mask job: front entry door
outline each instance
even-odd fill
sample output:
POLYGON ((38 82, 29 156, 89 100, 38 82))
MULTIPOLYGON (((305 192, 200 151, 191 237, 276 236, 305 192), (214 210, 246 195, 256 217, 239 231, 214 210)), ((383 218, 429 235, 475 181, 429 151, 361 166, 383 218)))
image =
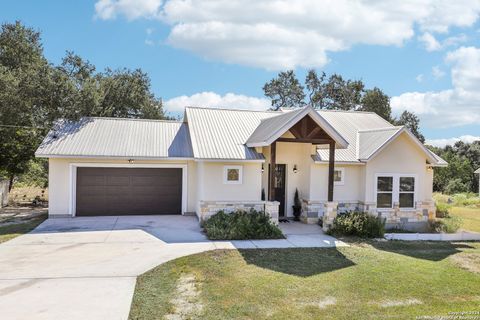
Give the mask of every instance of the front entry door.
POLYGON ((286 165, 284 164, 276 164, 275 167, 275 171, 273 185, 274 189, 275 199, 274 200, 279 202, 280 203, 279 210, 279 217, 285 217, 285 204, 286 172, 286 165))

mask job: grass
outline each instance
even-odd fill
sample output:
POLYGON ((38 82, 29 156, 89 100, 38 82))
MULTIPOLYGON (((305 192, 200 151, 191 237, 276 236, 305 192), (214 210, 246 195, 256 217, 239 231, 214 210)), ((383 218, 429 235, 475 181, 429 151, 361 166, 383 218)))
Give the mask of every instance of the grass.
POLYGON ((448 315, 451 311, 477 311, 480 303, 480 268, 477 264, 480 259, 480 243, 397 242, 393 241, 385 242, 370 241, 363 243, 352 243, 350 247, 326 248, 242 250, 217 250, 176 259, 149 271, 138 278, 130 315, 130 319, 159 319, 175 311, 175 298, 178 294, 177 281, 186 275, 194 275, 199 293, 198 302, 203 305, 200 314, 193 314, 190 318, 213 319, 353 319, 389 318, 394 319, 412 319, 418 316, 448 315))
POLYGON ((33 186, 21 187, 16 187, 14 186, 9 194, 9 203, 14 204, 18 204, 31 203, 37 196, 44 201, 48 201, 48 188, 44 189, 37 187, 33 186))
POLYGON ((462 224, 461 229, 477 232, 480 232, 480 208, 452 207, 450 215, 460 217, 462 220, 462 224))
POLYGON ((464 230, 476 232, 480 232, 480 197, 478 197, 478 194, 471 193, 467 193, 452 195, 451 196, 438 193, 434 193, 434 200, 438 203, 449 204, 451 207, 449 211, 451 216, 455 216, 462 219, 462 224, 460 228, 464 230))
POLYGON ((13 223, 0 226, 0 243, 5 242, 18 236, 29 232, 43 222, 47 217, 47 215, 42 215, 26 220, 25 222, 13 223))

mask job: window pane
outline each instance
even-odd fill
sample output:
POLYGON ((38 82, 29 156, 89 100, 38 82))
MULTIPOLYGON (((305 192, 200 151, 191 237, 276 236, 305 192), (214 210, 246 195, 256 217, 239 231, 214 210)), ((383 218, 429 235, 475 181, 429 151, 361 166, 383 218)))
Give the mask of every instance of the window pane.
POLYGON ((400 208, 413 208, 414 206, 414 194, 412 193, 400 193, 399 198, 399 204, 400 208))
POLYGON ((228 169, 227 172, 227 180, 230 181, 239 181, 239 169, 228 169))
POLYGON ((393 189, 393 177, 378 177, 377 186, 377 190, 380 191, 392 191, 393 189))
POLYGON ((400 177, 400 191, 414 191, 414 187, 415 181, 414 177, 400 177))
POLYGON ((378 193, 377 196, 377 208, 391 208, 392 206, 392 193, 378 193))
POLYGON ((335 182, 339 182, 342 181, 342 171, 340 170, 335 170, 334 173, 334 180, 335 182))

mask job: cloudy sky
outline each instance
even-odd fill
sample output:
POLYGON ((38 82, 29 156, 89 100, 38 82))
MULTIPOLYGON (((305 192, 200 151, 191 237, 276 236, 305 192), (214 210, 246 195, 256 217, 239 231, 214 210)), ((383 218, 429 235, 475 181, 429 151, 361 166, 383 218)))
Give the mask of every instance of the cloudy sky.
POLYGON ((3 2, 0 19, 3 23, 19 20, 42 31, 46 56, 53 62, 59 62, 66 50, 72 50, 94 63, 98 68, 113 67, 141 68, 150 75, 154 92, 163 98, 167 109, 173 115, 179 114, 186 105, 246 108, 260 110, 269 108, 269 101, 263 96, 262 85, 282 70, 295 69, 302 79, 307 70, 312 68, 354 79, 361 79, 370 87, 377 86, 392 97, 391 102, 395 115, 405 110, 414 111, 421 119, 422 131, 431 144, 443 145, 461 139, 469 142, 480 139, 480 0, 295 0, 164 0, 22 1, 3 2))

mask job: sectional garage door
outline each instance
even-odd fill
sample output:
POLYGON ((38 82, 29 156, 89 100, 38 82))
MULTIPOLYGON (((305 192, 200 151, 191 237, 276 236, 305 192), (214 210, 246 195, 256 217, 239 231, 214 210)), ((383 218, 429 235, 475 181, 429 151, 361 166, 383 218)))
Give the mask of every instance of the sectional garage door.
POLYGON ((181 214, 182 200, 182 168, 107 168, 77 167, 76 202, 76 216, 125 215, 181 214))

